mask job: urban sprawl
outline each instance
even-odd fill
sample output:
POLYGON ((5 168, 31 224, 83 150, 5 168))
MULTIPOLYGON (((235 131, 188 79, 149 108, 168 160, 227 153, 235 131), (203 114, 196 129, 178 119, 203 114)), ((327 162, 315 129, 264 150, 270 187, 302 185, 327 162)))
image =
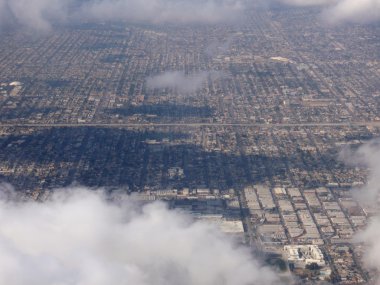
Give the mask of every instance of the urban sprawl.
POLYGON ((324 280, 342 284, 368 284, 375 274, 361 263, 365 245, 353 241, 356 232, 365 227, 370 217, 377 213, 376 208, 359 203, 353 198, 352 189, 359 189, 366 184, 369 170, 362 166, 347 165, 340 154, 345 149, 354 149, 380 134, 380 46, 378 25, 354 25, 330 27, 320 22, 318 10, 311 8, 278 10, 274 8, 250 12, 245 20, 234 25, 180 26, 170 25, 84 24, 71 27, 59 27, 48 35, 32 36, 20 31, 4 34, 0 40, 0 180, 11 184, 27 198, 44 201, 54 189, 78 185, 124 191, 140 202, 165 200, 171 208, 189 212, 197 219, 211 223, 250 247, 269 262, 308 280, 324 280), (176 78, 160 85, 148 84, 153 79, 165 74, 176 78))

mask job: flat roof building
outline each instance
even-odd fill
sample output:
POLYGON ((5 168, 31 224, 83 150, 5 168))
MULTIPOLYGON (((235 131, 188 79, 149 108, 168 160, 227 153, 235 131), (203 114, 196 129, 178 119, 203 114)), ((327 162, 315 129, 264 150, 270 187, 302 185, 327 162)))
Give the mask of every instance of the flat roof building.
POLYGON ((323 253, 321 251, 318 246, 314 245, 289 245, 284 247, 284 254, 289 263, 293 265, 296 268, 305 268, 306 266, 314 263, 323 268, 326 264, 323 253))

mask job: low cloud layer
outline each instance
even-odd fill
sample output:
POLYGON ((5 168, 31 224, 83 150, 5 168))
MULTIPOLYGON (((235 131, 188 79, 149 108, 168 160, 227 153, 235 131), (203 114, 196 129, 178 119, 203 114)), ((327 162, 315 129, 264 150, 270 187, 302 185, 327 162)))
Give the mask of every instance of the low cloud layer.
MULTIPOLYGON (((65 23, 75 21, 123 21, 139 23, 174 23, 178 24, 230 22, 241 19, 243 14, 248 8, 256 3, 262 3, 262 0, 141 0, 0 0, 0 29, 9 26, 20 26, 35 31, 49 31, 54 23, 65 23)), ((380 0, 270 0, 294 6, 325 6, 324 18, 331 23, 345 22, 349 21, 358 22, 363 22, 380 20, 380 0)))
POLYGON ((181 23, 212 23, 223 22, 235 19, 237 15, 242 11, 242 3, 238 0, 103 0, 101 1, 89 1, 85 4, 82 7, 86 14, 97 19, 103 19, 110 20, 117 19, 141 22, 148 21, 154 23, 170 22, 181 23))
POLYGON ((340 0, 323 14, 324 18, 330 23, 349 22, 354 22, 363 23, 375 21, 380 21, 380 0, 340 0))
POLYGON ((277 278, 269 269, 260 267, 247 250, 238 247, 212 227, 202 223, 193 223, 187 216, 168 210, 164 204, 154 203, 138 209, 126 198, 118 199, 118 203, 108 201, 103 193, 79 188, 57 191, 50 200, 43 203, 27 202, 15 202, 12 189, 8 186, 0 185, 0 273, 0 284, 15 285, 50 285, 54 284, 65 285, 98 285, 121 284, 146 285, 249 285, 264 285, 275 284, 277 278))
POLYGON ((341 154, 341 159, 347 164, 353 166, 367 167, 370 171, 368 179, 368 182, 364 188, 359 190, 355 191, 356 197, 366 203, 371 202, 376 202, 380 194, 380 139, 375 139, 363 145, 356 150, 349 149, 345 149, 341 154))
POLYGON ((40 30, 45 31, 51 29, 51 25, 56 22, 79 21, 83 20, 96 21, 114 21, 123 20, 131 22, 156 23, 215 23, 236 20, 243 10, 243 6, 240 0, 85 0, 0 0, 0 23, 3 25, 19 25, 34 30, 40 30))
POLYGON ((32 30, 45 31, 51 29, 51 23, 65 20, 68 15, 68 9, 71 1, 63 0, 65 1, 55 0, 0 0, 0 24, 3 26, 21 26, 32 30))
MULTIPOLYGON (((380 217, 376 217, 371 220, 369 224, 365 230, 357 234, 355 238, 357 242, 363 242, 367 248, 366 252, 363 259, 364 263, 368 268, 375 269, 379 272, 380 268, 380 258, 379 260, 380 252, 380 244, 379 240, 380 232, 380 217)), ((380 285, 380 278, 378 277, 375 284, 380 285)))
MULTIPOLYGON (((361 146, 356 151, 346 150, 342 153, 343 159, 349 164, 354 166, 367 167, 369 171, 368 183, 360 190, 355 190, 356 197, 361 202, 368 204, 372 201, 372 208, 378 206, 378 201, 380 193, 380 139, 375 139, 361 146)), ((366 229, 358 233, 355 238, 357 242, 362 242, 368 247, 364 258, 364 263, 369 267, 380 271, 380 244, 379 240, 380 232, 380 216, 376 217, 372 217, 369 224, 366 229)), ((376 284, 380 285, 380 279, 378 279, 376 284)))
POLYGON ((337 0, 277 0, 277 1, 288 5, 295 6, 316 6, 325 5, 329 5, 333 3, 336 3, 337 0))
POLYGON ((217 72, 209 72, 205 71, 192 74, 188 75, 181 71, 170 71, 151 77, 147 78, 147 87, 150 89, 158 89, 169 88, 174 89, 181 93, 193 93, 202 88, 202 87, 207 81, 210 77, 215 80, 221 77, 223 73, 217 72))
POLYGON ((325 21, 332 24, 340 23, 345 22, 357 22, 362 23, 380 20, 380 0, 275 0, 285 4, 295 6, 321 6, 325 8, 322 16, 325 21))

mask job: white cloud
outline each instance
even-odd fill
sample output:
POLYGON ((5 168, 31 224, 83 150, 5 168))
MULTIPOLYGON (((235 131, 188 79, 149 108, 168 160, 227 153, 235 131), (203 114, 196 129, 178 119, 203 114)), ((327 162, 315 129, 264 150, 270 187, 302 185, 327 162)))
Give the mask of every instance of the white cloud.
POLYGON ((3 19, 3 25, 11 22, 34 30, 43 31, 50 30, 53 23, 71 20, 80 20, 84 19, 96 21, 113 20, 124 20, 130 22, 167 23, 214 23, 230 21, 238 18, 238 16, 243 10, 243 6, 240 0, 128 0, 89 0, 85 1, 77 0, 0 0, 0 14, 3 19))
MULTIPOLYGON (((361 242, 365 244, 367 248, 366 252, 363 259, 365 265, 369 268, 373 269, 380 270, 380 258, 379 260, 380 252, 380 244, 379 240, 380 232, 380 217, 374 217, 371 221, 367 227, 364 231, 358 233, 355 238, 356 242, 361 242)), ((380 284, 380 280, 378 278, 376 284, 378 285, 380 284)))
POLYGON ((328 5, 337 0, 276 0, 278 1, 288 5, 297 6, 313 6, 328 5))
MULTIPOLYGON (((247 249, 238 247, 215 229, 203 223, 193 223, 187 216, 167 209, 165 205, 160 203, 153 203, 139 209, 126 197, 117 203, 108 201, 103 192, 77 188, 57 191, 50 200, 43 203, 27 202, 16 202, 12 199, 5 199, 5 194, 0 200, 0 284, 15 285, 105 285, 114 284, 153 285, 176 285, 180 284, 191 285, 250 285, 255 284, 259 285, 274 284, 276 277, 269 269, 259 266, 247 249)), ((8 189, 7 194, 13 192, 8 189)), ((1 188, 4 192, 4 184, 1 188)))
POLYGON ((367 203, 370 202, 375 202, 380 193, 380 139, 375 139, 363 145, 356 150, 348 149, 343 150, 340 155, 342 160, 347 164, 354 166, 359 166, 368 168, 370 171, 367 184, 363 189, 357 190, 357 193, 355 192, 357 199, 367 203))
POLYGON ((103 0, 99 1, 90 1, 82 7, 86 14, 97 19, 104 19, 108 20, 117 19, 130 21, 160 23, 164 22, 187 23, 212 23, 223 22, 235 19, 238 13, 242 12, 242 3, 237 0, 161 0, 103 0))
POLYGON ((182 71, 168 71, 168 72, 147 78, 147 87, 150 89, 158 88, 159 89, 168 88, 175 89, 179 92, 184 93, 193 93, 200 89, 207 81, 210 76, 211 76, 213 80, 220 78, 223 74, 219 72, 209 72, 205 71, 187 75, 182 71))
POLYGON ((380 0, 341 0, 324 12, 324 17, 327 21, 331 23, 348 22, 357 22, 362 23, 380 20, 380 0))
POLYGON ((376 21, 380 20, 380 0, 274 0, 288 5, 299 6, 320 6, 324 7, 324 11, 322 14, 323 18, 328 22, 333 24, 345 22, 365 22, 376 21))
MULTIPOLYGON (((174 23, 179 24, 202 23, 213 23, 228 22, 242 19, 242 15, 252 4, 263 3, 263 0, 139 0, 22 0, 0 0, 0 27, 5 25, 20 25, 34 31, 47 31, 51 29, 52 24, 65 22, 86 20, 95 21, 121 20, 129 22, 146 23, 174 23)), ((270 0, 276 2, 281 2, 288 5, 301 6, 325 6, 324 18, 329 22, 335 23, 339 22, 352 21, 358 22, 375 21, 380 19, 380 0, 270 0)))
MULTIPOLYGON (((368 183, 361 189, 354 191, 356 197, 359 201, 375 208, 380 194, 380 139, 375 139, 363 145, 354 151, 346 149, 341 155, 345 162, 353 166, 365 167, 369 169, 368 183)), ((362 242, 366 245, 367 249, 366 253, 363 259, 364 263, 369 267, 380 271, 380 244, 379 240, 380 232, 380 217, 373 217, 366 229, 358 233, 354 239, 358 242, 362 242)), ((376 284, 380 285, 380 280, 377 280, 376 284)))
POLYGON ((71 0, 0 0, 0 15, 4 19, 1 24, 14 24, 22 26, 32 30, 45 31, 50 30, 52 22, 59 22, 64 20, 68 15, 68 10, 71 0))

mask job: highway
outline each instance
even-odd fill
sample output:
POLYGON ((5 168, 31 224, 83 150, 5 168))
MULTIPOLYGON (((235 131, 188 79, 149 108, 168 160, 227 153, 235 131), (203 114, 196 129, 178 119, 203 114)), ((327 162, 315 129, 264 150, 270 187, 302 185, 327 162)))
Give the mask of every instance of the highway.
POLYGON ((181 123, 0 123, 0 127, 19 127, 42 128, 76 128, 85 127, 108 128, 153 127, 242 127, 265 128, 282 128, 305 127, 380 127, 380 122, 370 121, 372 122, 354 122, 332 123, 270 123, 272 124, 264 123, 185 123, 187 122, 181 123))

